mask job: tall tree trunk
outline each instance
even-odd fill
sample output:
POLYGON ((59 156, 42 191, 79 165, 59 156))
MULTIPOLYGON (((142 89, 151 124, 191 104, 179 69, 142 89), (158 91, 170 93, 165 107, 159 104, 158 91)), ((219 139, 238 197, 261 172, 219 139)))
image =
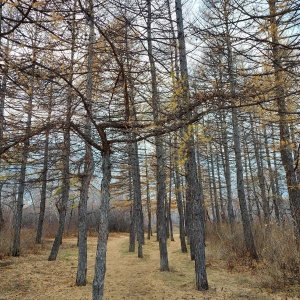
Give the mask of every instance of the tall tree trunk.
MULTIPOLYGON (((182 253, 186 253, 188 252, 185 238, 185 224, 184 207, 182 194, 181 190, 180 177, 178 163, 178 155, 176 150, 175 152, 175 159, 174 164, 175 174, 174 178, 175 182, 175 193, 177 206, 179 217, 179 227, 180 237, 181 249, 182 253)), ((177 150, 177 138, 175 135, 175 147, 177 150)))
MULTIPOLYGON (((70 88, 66 103, 66 115, 64 132, 63 136, 64 144, 62 152, 62 162, 63 166, 62 175, 62 185, 61 200, 57 203, 57 207, 59 214, 59 222, 57 231, 48 260, 52 261, 56 260, 60 245, 62 243, 62 239, 64 230, 66 217, 68 207, 70 184, 70 147, 71 143, 70 132, 71 112, 72 108, 73 93, 70 88)), ((74 59, 75 49, 76 34, 75 29, 76 28, 75 15, 77 5, 77 1, 75 0, 74 3, 71 29, 72 31, 72 36, 70 53, 71 57, 70 62, 70 74, 69 78, 70 86, 73 82, 73 67, 75 63, 74 59)))
POLYGON ((216 183, 215 172, 214 157, 212 147, 212 143, 209 144, 210 148, 210 152, 211 170, 211 175, 213 191, 213 195, 214 203, 216 214, 216 221, 219 226, 221 222, 220 217, 219 202, 218 204, 217 190, 216 183))
POLYGON ((252 233, 250 221, 245 194, 243 174, 242 158, 241 153, 240 136, 240 132, 238 124, 237 112, 235 108, 232 111, 233 130, 234 146, 235 153, 236 169, 237 185, 239 201, 242 219, 246 248, 249 253, 253 259, 257 259, 258 257, 254 243, 253 235, 252 233))
POLYGON ((213 222, 214 226, 215 224, 217 219, 216 217, 216 213, 214 199, 213 195, 212 180, 211 171, 210 173, 211 167, 211 160, 208 154, 207 157, 207 161, 208 175, 209 189, 210 201, 212 214, 213 222))
MULTIPOLYGON (((185 228, 185 220, 184 213, 183 196, 181 191, 180 180, 179 170, 177 162, 178 162, 178 154, 175 150, 175 158, 174 165, 175 169, 174 172, 175 194, 176 200, 179 216, 179 228, 180 232, 181 250, 183 253, 187 253, 187 248, 185 238, 186 233, 185 228)), ((172 79, 173 85, 176 86, 176 82, 179 78, 178 53, 178 49, 177 45, 176 38, 172 16, 170 1, 168 0, 166 2, 168 11, 168 15, 170 23, 171 33, 172 38, 171 41, 171 53, 172 73, 175 69, 175 78, 173 75, 172 79), (174 57, 173 55, 174 52, 174 57)), ((177 143, 177 138, 175 135, 175 146, 177 143)))
POLYGON ((111 173, 110 150, 108 144, 102 152, 102 171, 101 194, 101 199, 98 229, 98 239, 96 256, 95 267, 95 273, 93 283, 93 300, 102 300, 104 292, 104 283, 106 268, 106 253, 107 249, 108 229, 108 217, 110 198, 110 187, 111 173))
POLYGON ((148 170, 148 164, 147 159, 146 146, 144 147, 146 163, 145 166, 146 185, 146 199, 148 218, 147 235, 147 239, 150 240, 150 238, 152 235, 152 219, 151 206, 150 195, 149 184, 149 180, 148 175, 149 177, 148 170))
MULTIPOLYGON (((237 188, 242 220, 246 249, 253 259, 257 259, 258 257, 255 246, 253 237, 247 205, 245 194, 244 184, 242 159, 241 148, 240 132, 238 114, 238 108, 232 108, 233 139, 234 145, 236 168, 237 188)), ((234 70, 234 66, 232 50, 231 39, 229 30, 228 8, 225 4, 224 11, 224 16, 226 28, 226 32, 225 34, 228 57, 227 61, 228 67, 228 72, 230 83, 230 87, 231 95, 234 105, 236 97, 236 80, 234 70)))
POLYGON ((222 222, 226 221, 226 217, 224 207, 223 197, 222 188, 221 171, 220 171, 221 169, 219 156, 220 155, 216 154, 217 171, 218 185, 219 195, 220 203, 221 213, 220 211, 221 216, 221 220, 222 222))
MULTIPOLYGON (((194 248, 195 260, 196 288, 198 290, 208 290, 208 285, 205 261, 205 250, 204 217, 203 196, 197 177, 195 150, 194 132, 192 128, 185 128, 186 142, 186 161, 185 166, 186 172, 187 192, 187 197, 191 197, 191 201, 193 210, 192 217, 193 230, 191 240, 194 248)), ((187 59, 185 43, 184 32, 182 9, 182 5, 181 0, 175 0, 178 35, 179 56, 181 79, 183 83, 182 102, 183 105, 188 105, 190 101, 189 96, 189 84, 187 64, 187 59)))
MULTIPOLYGON (((249 176, 248 167, 248 149, 246 141, 244 141, 244 142, 246 146, 244 150, 244 159, 245 171, 246 185, 247 199, 248 207, 250 222, 253 222, 253 202, 251 196, 251 192, 249 176)), ((251 179, 251 181, 253 185, 253 181, 251 179)))
POLYGON ((274 178, 275 184, 276 194, 278 198, 278 203, 280 218, 281 222, 283 222, 283 213, 282 200, 282 196, 280 192, 279 182, 278 165, 278 159, 276 153, 276 146, 275 137, 274 126, 275 125, 271 124, 271 131, 272 141, 273 155, 274 173, 274 178))
POLYGON ((271 158, 270 154, 268 137, 267 132, 267 127, 265 124, 263 133, 264 137, 264 145, 266 153, 266 157, 268 168, 270 180, 271 189, 272 193, 272 197, 274 207, 276 223, 279 225, 280 223, 280 218, 279 207, 278 202, 279 196, 276 191, 275 181, 274 178, 274 174, 271 163, 271 158))
MULTIPOLYGON (((167 209, 168 224, 169 228, 170 236, 171 241, 174 241, 173 228, 172 218, 171 213, 172 193, 172 171, 170 168, 169 181, 169 195, 167 209)), ((170 148, 170 167, 171 165, 171 159, 172 155, 171 150, 171 145, 170 148)))
MULTIPOLYGON (((41 197, 40 202, 40 209, 38 223, 36 238, 36 243, 41 244, 42 240, 43 227, 45 214, 46 205, 47 187, 48 168, 49 152, 49 135, 50 133, 48 129, 45 134, 45 138, 44 155, 43 160, 42 181, 41 197)), ((47 120, 49 123, 51 118, 52 100, 52 85, 51 83, 50 90, 50 95, 47 120)))
MULTIPOLYGON (((5 126, 4 111, 5 101, 7 90, 7 74, 8 70, 7 66, 5 66, 3 71, 4 71, 2 75, 2 79, 0 83, 0 147, 2 147, 3 143, 4 130, 5 126)), ((0 182, 0 236, 4 225, 4 219, 2 203, 2 196, 1 191, 2 193, 3 184, 4 183, 0 182)), ((6 59, 7 59, 9 53, 8 52, 8 45, 4 46, 3 46, 1 37, 2 29, 2 9, 3 3, 0 8, 0 47, 5 47, 5 51, 6 59)), ((0 163, 1 161, 1 156, 0 158, 0 163)))
POLYGON ((275 90, 274 90, 277 102, 279 118, 280 140, 280 150, 282 162, 285 170, 290 204, 295 227, 295 235, 298 246, 300 244, 300 193, 299 182, 296 171, 294 167, 294 163, 292 141, 290 136, 288 111, 286 101, 284 85, 284 68, 282 64, 282 56, 284 51, 280 48, 279 29, 279 23, 278 19, 281 16, 276 16, 277 12, 277 4, 280 5, 276 0, 270 0, 268 1, 270 16, 268 19, 270 23, 271 48, 273 60, 273 65, 275 81, 275 90))
MULTIPOLYGON (((29 139, 24 142, 22 152, 22 159, 20 171, 19 182, 17 197, 17 201, 15 210, 14 215, 14 231, 12 251, 12 256, 20 256, 20 238, 21 232, 22 218, 24 202, 24 196, 25 184, 27 161, 28 159, 30 142, 29 139)), ((26 111, 27 115, 26 128, 26 135, 30 136, 29 135, 31 130, 32 114, 33 103, 34 85, 34 79, 30 85, 30 89, 31 91, 28 96, 28 102, 26 111)), ((36 53, 33 49, 32 57, 32 61, 35 62, 36 60, 36 53)), ((34 77, 35 71, 35 64, 33 64, 32 71, 34 77)))
MULTIPOLYGON (((167 248, 166 222, 165 217, 166 182, 165 165, 164 157, 163 140, 161 136, 155 136, 155 142, 157 165, 156 169, 157 191, 157 216, 158 234, 160 254, 160 271, 169 271, 168 255, 167 248)), ((152 100, 153 116, 155 121, 159 118, 159 96, 157 87, 157 83, 156 68, 153 53, 151 25, 152 21, 152 5, 151 0, 148 0, 147 3, 148 12, 147 23, 147 34, 148 54, 150 65, 151 80, 152 90, 152 100)))
POLYGON ((227 128, 225 120, 225 116, 223 112, 222 117, 222 144, 224 152, 224 171, 226 184, 227 194, 227 209, 228 217, 231 229, 231 231, 233 231, 235 218, 234 215, 233 205, 232 196, 231 175, 230 160, 229 156, 228 139, 227 128))
MULTIPOLYGON (((84 172, 81 176, 81 183, 80 198, 78 210, 78 264, 76 280, 76 286, 86 286, 87 262, 87 206, 90 183, 94 172, 94 164, 93 153, 90 145, 86 141, 85 145, 84 172)), ((88 55, 87 80, 86 93, 86 109, 89 109, 88 115, 92 115, 93 81, 93 71, 92 73, 94 58, 94 44, 95 40, 94 27, 94 9, 93 0, 89 0, 88 7, 90 15, 89 24, 89 32, 88 55)), ((92 138, 91 121, 87 116, 85 128, 85 133, 87 137, 92 138)))
MULTIPOLYGON (((135 225, 136 215, 135 217, 136 212, 134 208, 133 198, 132 175, 132 170, 130 167, 128 171, 129 183, 129 192, 130 210, 130 223, 129 242, 129 252, 135 252, 135 248, 136 232, 136 223, 135 225)), ((130 145, 127 146, 130 147, 130 145)))
POLYGON ((143 220, 142 204, 141 193, 140 170, 139 164, 138 147, 137 142, 133 142, 129 145, 130 149, 129 154, 132 173, 133 198, 133 206, 135 219, 134 219, 137 237, 138 245, 138 257, 143 258, 143 243, 144 237, 143 239, 144 234, 143 225, 142 218, 143 220))
POLYGON ((261 156, 259 150, 259 142, 257 138, 257 135, 255 135, 255 130, 253 124, 254 121, 252 115, 250 115, 251 132, 253 143, 255 157, 257 168, 257 174, 258 176, 261 195, 263 212, 264 214, 264 222, 266 226, 268 226, 270 222, 270 212, 269 203, 267 198, 266 191, 265 178, 263 172, 263 167, 261 163, 260 156, 261 156))
POLYGON ((259 219, 259 223, 261 224, 262 222, 260 208, 257 191, 256 190, 256 182, 254 176, 252 165, 252 163, 250 155, 250 151, 248 146, 247 141, 245 141, 245 145, 246 149, 247 157, 245 160, 247 159, 248 160, 249 169, 252 186, 253 193, 256 207, 258 219, 259 219))

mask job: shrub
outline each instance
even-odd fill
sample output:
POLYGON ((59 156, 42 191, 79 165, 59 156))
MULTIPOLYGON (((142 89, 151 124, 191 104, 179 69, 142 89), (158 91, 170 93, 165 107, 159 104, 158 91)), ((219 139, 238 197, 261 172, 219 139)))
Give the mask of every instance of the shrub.
POLYGON ((118 209, 114 208, 109 211, 108 219, 109 227, 109 231, 112 232, 129 232, 130 226, 130 213, 128 210, 122 209, 118 209))

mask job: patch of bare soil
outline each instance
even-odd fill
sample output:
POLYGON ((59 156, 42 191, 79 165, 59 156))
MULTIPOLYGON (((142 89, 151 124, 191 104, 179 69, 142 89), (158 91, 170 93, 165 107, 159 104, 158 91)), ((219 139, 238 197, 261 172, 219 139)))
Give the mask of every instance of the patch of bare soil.
MULTIPOLYGON (((232 270, 224 262, 208 260, 208 278, 210 287, 209 291, 199 292, 194 289, 194 263, 190 261, 189 255, 180 253, 180 246, 178 236, 175 242, 169 242, 168 252, 171 272, 159 272, 159 257, 158 244, 153 236, 151 241, 146 240, 143 259, 137 258, 137 253, 128 253, 128 235, 122 234, 114 234, 109 236, 107 259, 107 268, 104 299, 118 300, 155 299, 162 300, 201 299, 206 300, 241 299, 265 300, 270 299, 285 300, 300 299, 300 288, 295 288, 293 292, 282 291, 272 292, 261 288, 260 277, 255 271, 248 269, 232 270)), ((38 254, 24 256, 17 258, 10 258, 0 261, 0 300, 16 299, 29 300, 57 300, 66 299, 83 300, 92 298, 92 285, 97 239, 88 237, 88 284, 84 287, 78 287, 74 285, 77 266, 77 255, 76 238, 63 240, 58 259, 53 262, 47 261, 51 245, 50 241, 46 242, 45 249, 38 254)))

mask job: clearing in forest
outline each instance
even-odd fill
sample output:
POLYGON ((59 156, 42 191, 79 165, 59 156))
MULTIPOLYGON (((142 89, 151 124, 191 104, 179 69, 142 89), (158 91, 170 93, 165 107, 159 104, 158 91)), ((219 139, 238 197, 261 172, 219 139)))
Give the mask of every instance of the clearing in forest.
MULTIPOLYGON (((175 235, 175 242, 168 242, 169 261, 172 272, 159 272, 159 257, 158 244, 153 236, 151 241, 146 240, 143 259, 137 258, 137 253, 128 253, 128 234, 110 234, 108 243, 107 268, 104 299, 118 300, 123 299, 131 300, 142 299, 174 300, 191 299, 215 300, 222 299, 251 299, 255 300, 284 299, 300 299, 300 288, 295 286, 293 291, 273 291, 263 288, 261 283, 262 277, 256 269, 244 267, 237 267, 231 268, 223 261, 213 259, 210 254, 210 248, 214 246, 208 244, 207 251, 207 264, 208 278, 210 287, 209 291, 201 292, 194 290, 194 264, 190 260, 188 254, 181 254, 179 238, 175 235)), ((59 300, 64 299, 83 300, 92 298, 92 285, 97 238, 93 237, 88 237, 88 284, 84 287, 75 287, 75 282, 77 266, 77 255, 76 238, 68 238, 63 241, 57 260, 53 262, 47 261, 52 241, 46 241, 42 250, 38 254, 22 256, 18 258, 12 257, 0 260, 0 300, 20 299, 25 300, 59 300)))

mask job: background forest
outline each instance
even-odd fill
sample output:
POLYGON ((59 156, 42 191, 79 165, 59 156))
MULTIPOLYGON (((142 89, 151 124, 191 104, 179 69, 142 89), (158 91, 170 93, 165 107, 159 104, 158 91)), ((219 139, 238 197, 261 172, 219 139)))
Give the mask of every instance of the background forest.
POLYGON ((55 236, 49 260, 55 260, 64 234, 78 232, 78 265, 76 285, 86 285, 87 233, 97 231, 98 243, 92 299, 103 299, 106 249, 109 229, 130 231, 129 251, 134 251, 137 242, 138 257, 143 258, 144 231, 149 239, 154 231, 159 242, 160 271, 169 271, 167 238, 173 239, 173 222, 179 229, 182 253, 189 251, 195 263, 196 290, 209 289, 205 260, 205 237, 226 250, 224 256, 263 262, 272 266, 276 280, 299 284, 300 244, 299 106, 300 4, 295 0, 238 1, 234 0, 165 1, 113 0, 9 1, 3 0, 0 4, 0 237, 1 255, 21 256, 23 230, 34 230, 35 243, 42 243, 43 236, 55 236))

